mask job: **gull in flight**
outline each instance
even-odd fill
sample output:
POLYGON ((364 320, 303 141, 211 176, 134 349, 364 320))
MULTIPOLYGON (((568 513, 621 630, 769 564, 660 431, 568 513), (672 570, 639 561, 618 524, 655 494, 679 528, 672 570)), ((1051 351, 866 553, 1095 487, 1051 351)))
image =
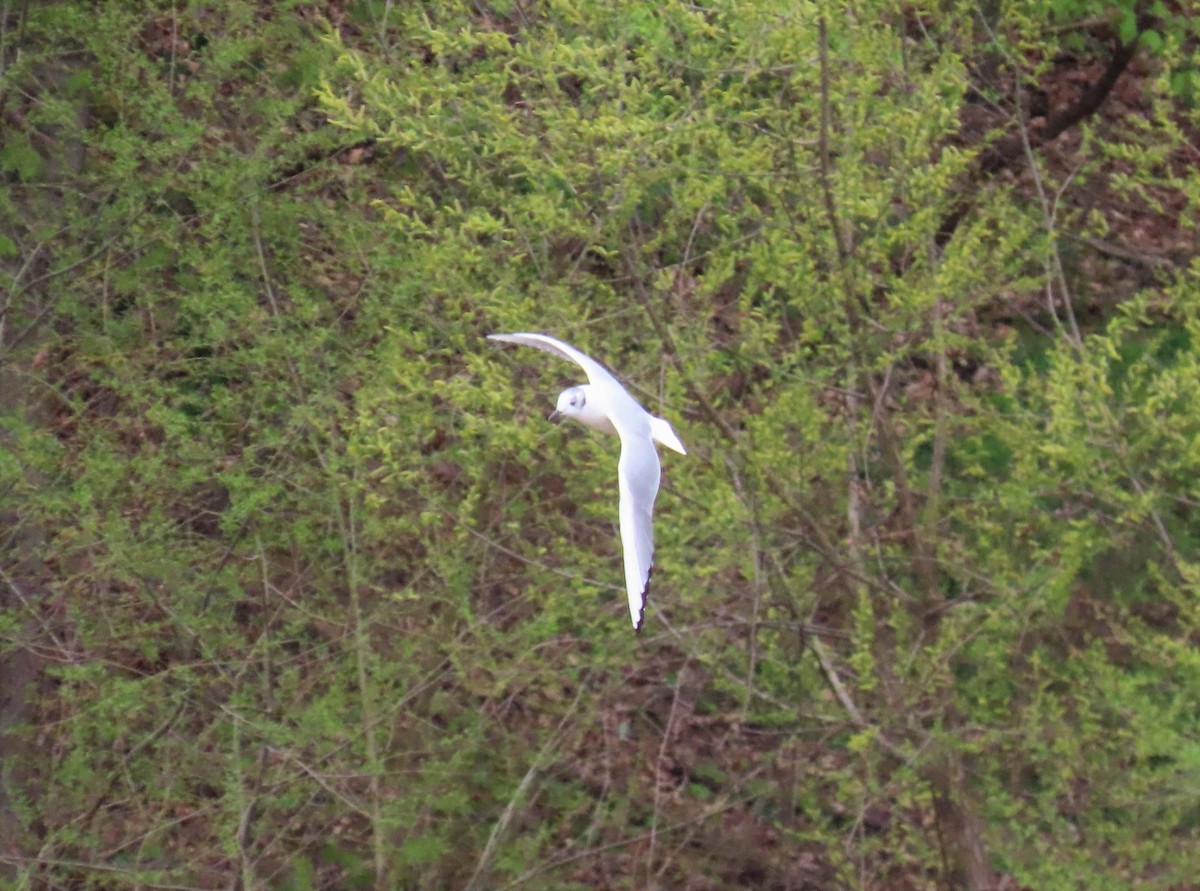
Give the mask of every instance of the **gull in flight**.
POLYGON ((618 467, 620 532, 623 546, 625 578, 631 618, 634 630, 639 632, 643 623, 653 555, 652 512, 660 481, 660 466, 655 441, 684 455, 686 450, 667 421, 648 413, 602 365, 571 346, 547 335, 532 333, 491 334, 488 339, 530 346, 575 362, 586 371, 589 384, 569 387, 560 394, 552 419, 559 415, 571 418, 606 433, 618 435, 621 441, 621 452, 618 467))

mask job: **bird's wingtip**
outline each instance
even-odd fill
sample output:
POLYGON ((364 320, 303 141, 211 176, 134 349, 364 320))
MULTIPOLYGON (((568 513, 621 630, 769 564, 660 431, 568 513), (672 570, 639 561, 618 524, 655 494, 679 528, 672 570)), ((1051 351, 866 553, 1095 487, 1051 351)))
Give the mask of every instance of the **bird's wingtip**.
POLYGON ((509 343, 533 345, 529 343, 529 338, 542 338, 547 336, 528 332, 513 332, 511 333, 493 333, 486 335, 487 339, 509 343))
POLYGON ((644 623, 645 613, 653 571, 653 567, 648 571, 647 580, 641 594, 639 610, 633 624, 634 632, 640 634, 644 623))

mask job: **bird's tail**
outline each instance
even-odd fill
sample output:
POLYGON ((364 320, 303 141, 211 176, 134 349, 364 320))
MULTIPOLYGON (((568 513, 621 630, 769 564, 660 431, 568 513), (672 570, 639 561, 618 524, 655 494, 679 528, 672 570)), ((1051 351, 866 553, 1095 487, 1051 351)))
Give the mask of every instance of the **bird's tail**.
POLYGON ((650 420, 650 430, 652 439, 656 442, 681 454, 687 454, 686 450, 675 433, 669 422, 661 418, 652 416, 650 420))

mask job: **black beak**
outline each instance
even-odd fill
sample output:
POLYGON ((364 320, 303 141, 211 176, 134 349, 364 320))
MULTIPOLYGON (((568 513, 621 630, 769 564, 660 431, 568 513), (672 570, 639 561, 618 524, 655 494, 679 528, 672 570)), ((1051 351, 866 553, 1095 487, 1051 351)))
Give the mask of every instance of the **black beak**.
POLYGON ((549 415, 548 420, 553 421, 560 417, 560 413, 557 409, 549 415))

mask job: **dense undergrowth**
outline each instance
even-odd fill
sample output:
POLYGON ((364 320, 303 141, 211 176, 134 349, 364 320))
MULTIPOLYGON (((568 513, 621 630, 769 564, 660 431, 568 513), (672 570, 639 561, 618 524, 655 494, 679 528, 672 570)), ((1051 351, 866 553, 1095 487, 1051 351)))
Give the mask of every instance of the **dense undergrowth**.
POLYGON ((1200 835, 1200 610, 1200 399, 1196 25, 1180 6, 1021 3, 972 5, 737 3, 39 3, 3 11, 0 151, 2 607, 0 873, 12 888, 1180 888, 1195 887, 1200 835), (612 366, 651 410, 672 420, 690 454, 665 456, 653 596, 642 636, 628 632, 616 530, 615 441, 543 421, 574 369, 531 351, 500 352, 484 334, 545 330, 612 366))

